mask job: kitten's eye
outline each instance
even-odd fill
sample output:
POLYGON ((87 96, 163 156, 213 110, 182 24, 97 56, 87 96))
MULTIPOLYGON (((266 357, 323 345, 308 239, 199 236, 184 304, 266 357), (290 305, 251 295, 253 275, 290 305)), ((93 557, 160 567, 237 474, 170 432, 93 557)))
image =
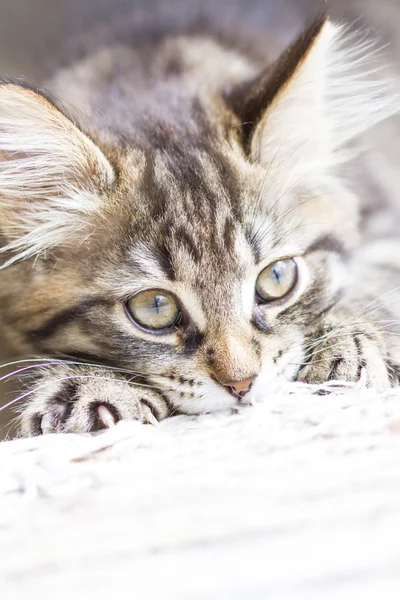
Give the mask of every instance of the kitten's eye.
POLYGON ((147 329, 154 330, 159 330, 171 327, 178 322, 180 315, 178 304, 174 297, 169 293, 156 290, 150 290, 139 293, 127 302, 127 308, 134 321, 139 325, 147 329))
POLYGON ((292 259, 286 259, 275 262, 262 271, 258 278, 256 285, 256 291, 260 301, 266 303, 283 297, 289 293, 294 287, 297 281, 298 275, 298 270, 296 262, 292 259))

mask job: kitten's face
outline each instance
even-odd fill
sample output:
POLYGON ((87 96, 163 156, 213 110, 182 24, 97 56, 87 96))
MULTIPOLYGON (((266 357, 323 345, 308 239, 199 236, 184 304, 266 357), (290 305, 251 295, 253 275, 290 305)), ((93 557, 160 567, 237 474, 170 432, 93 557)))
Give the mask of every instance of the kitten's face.
POLYGON ((99 147, 43 96, 8 83, 0 87, 0 188, 2 200, 0 207, 9 277, 2 294, 5 318, 20 346, 49 354, 79 355, 123 369, 134 382, 160 389, 175 408, 194 413, 231 407, 265 394, 278 383, 294 379, 304 359, 307 336, 318 331, 318 319, 336 302, 345 282, 347 250, 357 243, 357 203, 332 174, 339 147, 361 128, 358 107, 349 106, 349 130, 335 131, 334 109, 347 110, 334 79, 332 95, 324 87, 330 76, 327 54, 338 32, 332 25, 318 22, 285 54, 286 63, 261 76, 253 85, 241 85, 229 92, 194 93, 184 111, 188 121, 178 120, 180 95, 172 97, 173 113, 180 125, 146 117, 123 143, 98 135, 99 147), (31 262, 14 262, 38 254, 34 270, 31 262), (247 396, 233 391, 240 390, 254 382, 247 396))
MULTIPOLYGON (((126 149, 118 157, 118 183, 107 201, 103 222, 74 258, 61 253, 55 266, 45 276, 53 293, 43 299, 43 281, 29 291, 33 304, 43 308, 40 317, 30 331, 40 352, 87 356, 125 370, 132 380, 151 385, 162 392, 174 408, 193 413, 227 408, 252 401, 282 383, 294 379, 303 360, 305 338, 315 325, 318 318, 334 301, 341 284, 343 244, 331 213, 331 195, 322 190, 318 193, 304 185, 288 186, 282 173, 271 168, 267 178, 265 168, 248 160, 241 146, 233 139, 215 138, 206 146, 195 136, 192 144, 186 143, 184 155, 164 150, 126 149), (243 396, 232 390, 233 384, 253 379, 251 391, 243 396)), ((26 323, 28 312, 21 318, 26 323)))
POLYGON ((319 222, 323 215, 323 202, 319 196, 317 205, 312 191, 300 186, 295 190, 282 188, 282 176, 265 178, 265 169, 250 164, 239 146, 219 139, 205 150, 197 139, 190 148, 186 143, 186 156, 163 151, 137 154, 129 151, 120 163, 119 171, 122 184, 117 194, 120 205, 131 207, 120 218, 125 220, 114 242, 108 241, 108 260, 97 274, 102 298, 116 297, 116 301, 92 312, 90 338, 104 357, 111 356, 114 363, 146 374, 149 381, 163 391, 173 406, 188 412, 198 412, 233 406, 250 400, 280 382, 293 379, 304 357, 304 340, 310 325, 331 303, 340 286, 341 244, 332 242, 331 232, 319 222), (233 392, 229 384, 255 378, 250 393, 243 397, 233 392), (133 177, 129 166, 133 160, 138 167, 133 177))

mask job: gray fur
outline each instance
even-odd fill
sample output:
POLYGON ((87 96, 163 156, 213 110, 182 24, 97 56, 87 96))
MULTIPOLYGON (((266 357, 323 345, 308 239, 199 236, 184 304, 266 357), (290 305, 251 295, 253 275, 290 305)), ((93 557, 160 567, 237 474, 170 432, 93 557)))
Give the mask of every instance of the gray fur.
POLYGON ((297 379, 316 383, 334 379, 356 382, 364 373, 369 385, 381 388, 396 384, 400 352, 397 335, 399 267, 396 263, 400 244, 386 235, 391 224, 381 203, 366 210, 342 177, 343 144, 360 132, 359 108, 375 124, 393 113, 393 99, 371 93, 371 106, 363 95, 361 105, 352 104, 354 89, 342 72, 341 53, 328 75, 335 85, 343 82, 340 105, 346 109, 328 141, 319 137, 339 104, 325 105, 321 123, 296 120, 287 90, 297 93, 296 83, 307 59, 337 35, 323 19, 316 20, 275 67, 263 65, 254 53, 222 43, 213 32, 155 36, 151 43, 103 47, 55 75, 47 84, 54 97, 5 81, 0 88, 0 108, 13 106, 17 97, 21 110, 14 124, 12 112, 0 126, 0 194, 1 234, 6 267, 1 272, 2 332, 20 353, 67 359, 43 369, 28 390, 29 403, 22 415, 22 433, 28 435, 40 433, 43 422, 59 431, 89 431, 103 426, 96 411, 102 404, 116 417, 144 418, 143 405, 159 419, 174 411, 193 413, 227 409, 267 394, 270 386, 297 379), (125 300, 144 289, 166 289, 181 301, 183 320, 168 336, 142 331, 126 316, 125 300), (298 262, 299 280, 289 297, 265 306, 255 301, 255 284, 258 274, 275 260, 291 257, 298 262), (233 395, 228 384, 255 378, 250 395, 233 395), (41 122, 33 107, 46 115, 46 144, 41 145, 41 122), (26 139, 37 141, 33 151, 23 147, 24 132, 17 130, 23 116, 26 139), (384 223, 376 239, 366 234, 377 221, 384 223), (61 143, 56 136, 68 117, 70 123, 61 143), (74 104, 86 117, 64 108, 74 104))

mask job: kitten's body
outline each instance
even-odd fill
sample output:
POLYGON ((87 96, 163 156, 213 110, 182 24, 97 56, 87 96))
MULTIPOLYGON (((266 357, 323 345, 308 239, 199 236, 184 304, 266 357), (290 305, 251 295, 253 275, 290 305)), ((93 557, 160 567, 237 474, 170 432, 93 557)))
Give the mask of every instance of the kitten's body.
POLYGON ((315 383, 333 379, 357 381, 364 367, 370 384, 383 388, 395 382, 400 350, 395 333, 400 311, 393 289, 400 285, 399 245, 391 223, 378 202, 366 211, 339 176, 345 145, 365 129, 365 118, 377 123, 394 111, 384 92, 348 73, 338 31, 319 19, 275 67, 267 68, 258 44, 249 44, 249 52, 234 48, 227 35, 194 32, 171 35, 171 25, 151 39, 146 35, 136 43, 100 48, 73 66, 59 71, 47 85, 54 94, 86 114, 72 123, 45 97, 6 82, 0 89, 0 154, 3 158, 0 180, 1 233, 7 266, 0 272, 3 333, 20 353, 60 357, 64 355, 114 368, 53 364, 45 368, 22 418, 25 434, 51 429, 84 431, 99 428, 107 418, 97 407, 106 406, 113 417, 149 418, 148 408, 160 419, 175 410, 193 413, 230 408, 267 394, 272 386, 297 378, 315 383), (180 300, 183 317, 173 330, 159 334, 138 327, 126 316, 126 300, 147 289, 168 291, 180 300), (269 264, 293 257, 297 260, 298 280, 289 297, 265 304, 255 301, 255 281, 269 264), (236 382, 254 380, 250 395, 232 393, 236 382))

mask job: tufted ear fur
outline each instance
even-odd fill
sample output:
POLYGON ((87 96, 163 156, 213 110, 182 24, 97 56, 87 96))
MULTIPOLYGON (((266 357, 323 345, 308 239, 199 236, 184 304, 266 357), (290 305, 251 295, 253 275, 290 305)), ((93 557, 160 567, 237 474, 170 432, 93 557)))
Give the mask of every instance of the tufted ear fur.
POLYGON ((81 238, 89 234, 88 223, 100 209, 101 197, 113 183, 115 175, 112 167, 102 152, 90 138, 86 135, 44 94, 13 83, 2 83, 0 87, 0 232, 4 247, 0 250, 6 254, 6 260, 3 266, 44 251, 61 243, 76 242, 78 231, 81 238))
POLYGON ((262 74, 248 89, 246 101, 241 104, 240 115, 247 128, 247 136, 250 142, 249 150, 251 158, 267 166, 274 162, 281 172, 290 170, 292 181, 309 171, 318 172, 319 177, 347 159, 349 155, 345 148, 349 142, 384 119, 399 111, 400 105, 398 95, 394 93, 393 83, 384 79, 374 66, 374 43, 365 39, 361 33, 351 33, 342 26, 334 24, 323 16, 312 23, 280 58, 273 67, 262 74))

